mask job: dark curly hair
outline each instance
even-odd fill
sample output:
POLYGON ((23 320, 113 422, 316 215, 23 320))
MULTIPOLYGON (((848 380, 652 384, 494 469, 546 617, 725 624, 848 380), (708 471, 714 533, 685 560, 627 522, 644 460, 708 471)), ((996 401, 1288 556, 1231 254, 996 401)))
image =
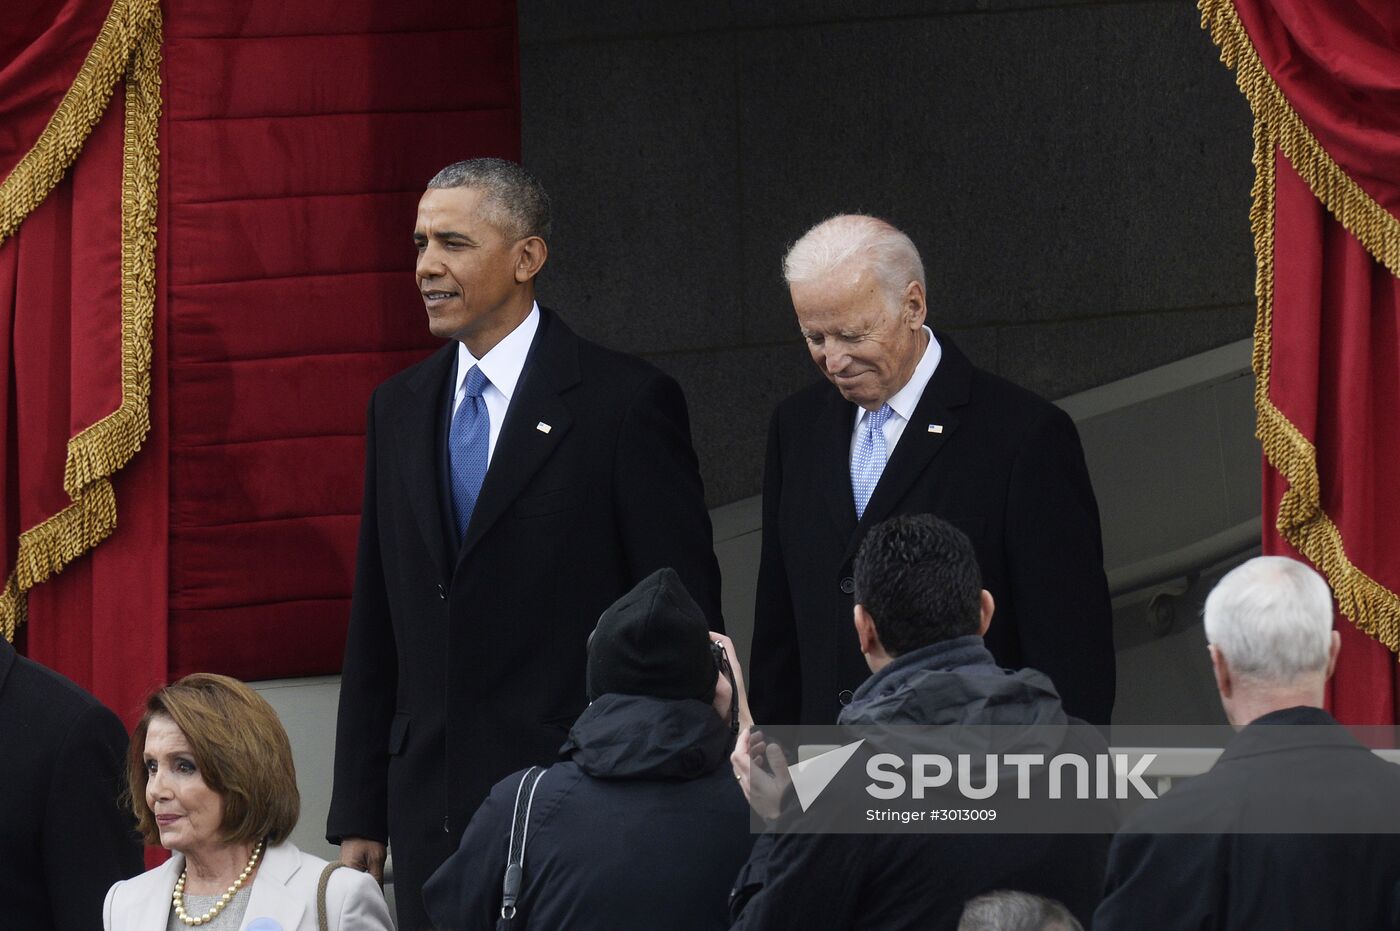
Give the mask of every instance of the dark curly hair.
POLYGON ((979 632, 981 575, 972 544, 960 530, 931 514, 896 517, 876 525, 864 539, 854 562, 855 598, 873 618, 882 646, 893 657, 948 639, 979 632))

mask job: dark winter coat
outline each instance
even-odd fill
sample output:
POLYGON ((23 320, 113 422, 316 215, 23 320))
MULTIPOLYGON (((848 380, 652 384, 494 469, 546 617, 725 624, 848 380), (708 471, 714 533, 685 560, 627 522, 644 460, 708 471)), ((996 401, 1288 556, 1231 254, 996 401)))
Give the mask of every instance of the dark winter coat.
MULTIPOLYGON (((605 693, 581 714, 561 752, 565 760, 550 767, 537 786, 529 820, 523 887, 518 905, 520 928, 695 931, 727 927, 727 893, 753 842, 747 805, 727 762, 733 735, 712 706, 694 699, 672 700, 605 693)), ((446 931, 493 928, 500 909, 501 889, 517 789, 523 773, 516 773, 499 782, 473 817, 457 850, 424 886, 424 902, 436 926, 446 931)))
POLYGON ((1269 713, 1242 729, 1209 772, 1185 781, 1131 816, 1112 845, 1104 901, 1095 916, 1094 927, 1106 931, 1147 928, 1157 931, 1217 931, 1264 928, 1274 931, 1400 928, 1400 768, 1377 757, 1320 708, 1296 707, 1269 713), (1276 834, 1292 816, 1311 828, 1320 823, 1351 831, 1365 830, 1377 833, 1276 834))
MULTIPOLYGON (((1112 810, 1099 810, 1104 834, 765 834, 759 840, 736 888, 736 904, 743 905, 735 929, 807 928, 842 929, 955 929, 965 900, 987 891, 1010 888, 1059 900, 1087 926, 1098 900, 1114 816, 1112 810)), ((1086 740, 1079 721, 1066 716, 1050 680, 1035 670, 1008 671, 998 667, 978 636, 965 636, 907 653, 865 681, 839 719, 842 725, 1037 725, 1037 734, 1061 731, 1062 744, 1055 751, 1092 755, 1107 750, 1101 740, 1086 740)))

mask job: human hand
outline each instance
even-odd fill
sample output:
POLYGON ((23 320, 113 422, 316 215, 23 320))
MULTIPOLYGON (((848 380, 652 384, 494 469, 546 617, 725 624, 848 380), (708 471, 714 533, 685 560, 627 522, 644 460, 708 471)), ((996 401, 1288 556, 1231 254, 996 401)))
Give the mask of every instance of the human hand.
POLYGON ((792 781, 782 747, 767 742, 760 731, 746 728, 741 732, 731 757, 731 763, 740 786, 754 811, 767 820, 775 821, 781 812, 783 798, 792 781))
POLYGON ((355 837, 342 838, 340 849, 340 861, 346 865, 361 872, 368 872, 381 886, 383 883, 383 870, 387 852, 386 844, 373 840, 355 837))

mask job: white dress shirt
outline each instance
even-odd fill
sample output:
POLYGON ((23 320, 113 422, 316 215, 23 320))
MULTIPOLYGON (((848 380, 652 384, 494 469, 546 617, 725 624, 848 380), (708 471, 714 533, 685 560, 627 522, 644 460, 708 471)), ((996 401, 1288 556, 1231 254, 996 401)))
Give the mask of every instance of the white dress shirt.
MULTIPOLYGON (((941 359, 941 347, 929 327, 925 326, 921 328, 928 338, 928 343, 922 356, 908 382, 886 402, 894 413, 885 423, 882 429, 886 442, 886 461, 893 452, 941 359)), ((854 456, 856 444, 864 427, 866 417, 872 413, 856 405, 856 414, 852 432, 850 456, 854 456)))
POLYGON ((521 323, 480 359, 476 359, 463 343, 459 342, 456 375, 456 383, 452 412, 453 416, 465 398, 465 381, 470 368, 478 365, 488 381, 481 394, 489 415, 488 466, 494 453, 503 422, 540 322, 539 306, 536 302, 527 316, 521 323))

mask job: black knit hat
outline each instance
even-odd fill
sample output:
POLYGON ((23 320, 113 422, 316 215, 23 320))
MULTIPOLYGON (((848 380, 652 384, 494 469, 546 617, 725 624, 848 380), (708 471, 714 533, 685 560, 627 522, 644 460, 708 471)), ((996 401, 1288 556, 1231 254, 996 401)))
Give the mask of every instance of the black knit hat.
POLYGON ((607 693, 643 695, 672 699, 695 698, 709 703, 713 699, 718 671, 710 648, 709 623, 672 568, 662 568, 651 574, 613 604, 601 616, 588 644, 587 686, 590 700, 607 693))

